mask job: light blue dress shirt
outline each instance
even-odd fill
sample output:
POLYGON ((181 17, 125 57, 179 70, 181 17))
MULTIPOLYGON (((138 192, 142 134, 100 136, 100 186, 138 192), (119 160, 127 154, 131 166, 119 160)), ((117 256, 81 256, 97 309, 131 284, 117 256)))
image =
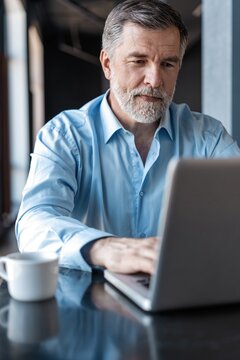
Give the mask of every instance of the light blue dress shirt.
POLYGON ((161 211, 165 177, 168 164, 171 158, 188 157, 208 158, 240 156, 240 151, 237 145, 226 131, 220 122, 208 116, 193 112, 185 104, 177 105, 172 103, 154 136, 146 161, 144 165, 135 146, 133 134, 124 129, 109 107, 106 94, 93 100, 78 110, 64 111, 46 124, 39 132, 32 157, 30 170, 16 224, 16 233, 20 251, 48 250, 58 252, 61 266, 86 270, 91 270, 81 251, 86 244, 93 240, 108 236, 140 237, 157 236, 161 211))

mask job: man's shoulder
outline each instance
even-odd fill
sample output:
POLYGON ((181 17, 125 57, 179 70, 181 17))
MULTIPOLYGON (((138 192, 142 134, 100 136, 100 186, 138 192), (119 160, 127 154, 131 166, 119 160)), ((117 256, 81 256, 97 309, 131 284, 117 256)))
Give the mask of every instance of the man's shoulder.
POLYGON ((188 127, 188 125, 193 127, 198 126, 204 127, 206 129, 212 129, 221 127, 222 125, 220 121, 211 116, 198 111, 191 110, 189 106, 185 103, 177 104, 173 102, 172 101, 170 108, 171 117, 173 120, 173 122, 177 123, 182 126, 187 125, 188 127))
POLYGON ((65 132, 73 128, 80 130, 82 128, 86 128, 93 119, 100 114, 100 105, 102 101, 104 95, 102 95, 90 101, 78 109, 71 109, 65 110, 61 112, 55 116, 50 120, 49 120, 45 126, 45 128, 49 130, 54 128, 60 132, 65 132))

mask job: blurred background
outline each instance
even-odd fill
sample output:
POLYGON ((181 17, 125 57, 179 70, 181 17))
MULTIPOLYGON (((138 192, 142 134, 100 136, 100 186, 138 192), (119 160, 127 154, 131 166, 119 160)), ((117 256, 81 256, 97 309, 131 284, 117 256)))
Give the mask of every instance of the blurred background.
MULTIPOLYGON (((79 107, 107 90, 108 84, 103 76, 98 58, 101 47, 101 36, 105 19, 112 8, 121 1, 107 0, 0 0, 0 236, 0 246, 5 232, 9 227, 13 227, 29 167, 30 154, 33 149, 36 134, 41 126, 62 110, 79 107)), ((239 18, 240 14, 240 0, 169 0, 165 1, 179 10, 190 33, 189 43, 180 74, 174 100, 178 103, 185 102, 195 111, 202 111, 219 119, 240 144, 240 128, 239 124, 240 104, 239 98, 240 80, 240 47, 238 39, 240 32, 239 18)))

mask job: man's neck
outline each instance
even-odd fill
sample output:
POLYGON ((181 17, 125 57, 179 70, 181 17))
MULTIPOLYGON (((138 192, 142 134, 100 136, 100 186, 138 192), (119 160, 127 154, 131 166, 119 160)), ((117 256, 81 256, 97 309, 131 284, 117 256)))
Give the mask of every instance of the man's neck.
POLYGON ((135 141, 135 145, 141 157, 144 164, 145 164, 148 153, 151 146, 152 140, 155 133, 159 125, 159 121, 156 121, 156 122, 149 124, 135 123, 131 124, 131 126, 124 124, 123 125, 126 129, 130 131, 134 136, 135 141))

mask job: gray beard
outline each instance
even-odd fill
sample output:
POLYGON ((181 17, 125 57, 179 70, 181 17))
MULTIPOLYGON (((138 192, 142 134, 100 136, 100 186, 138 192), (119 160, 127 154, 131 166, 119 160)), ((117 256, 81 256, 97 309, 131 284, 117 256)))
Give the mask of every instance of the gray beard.
POLYGON ((146 87, 136 88, 128 92, 124 92, 117 82, 117 81, 112 79, 111 85, 111 89, 122 111, 126 113, 130 118, 137 122, 146 124, 150 124, 161 120, 165 115, 167 109, 172 101, 175 89, 174 90, 172 95, 170 96, 163 90, 158 89, 154 89, 146 87), (155 102, 147 102, 141 99, 138 95, 146 95, 153 96, 159 98, 159 101, 155 102))

